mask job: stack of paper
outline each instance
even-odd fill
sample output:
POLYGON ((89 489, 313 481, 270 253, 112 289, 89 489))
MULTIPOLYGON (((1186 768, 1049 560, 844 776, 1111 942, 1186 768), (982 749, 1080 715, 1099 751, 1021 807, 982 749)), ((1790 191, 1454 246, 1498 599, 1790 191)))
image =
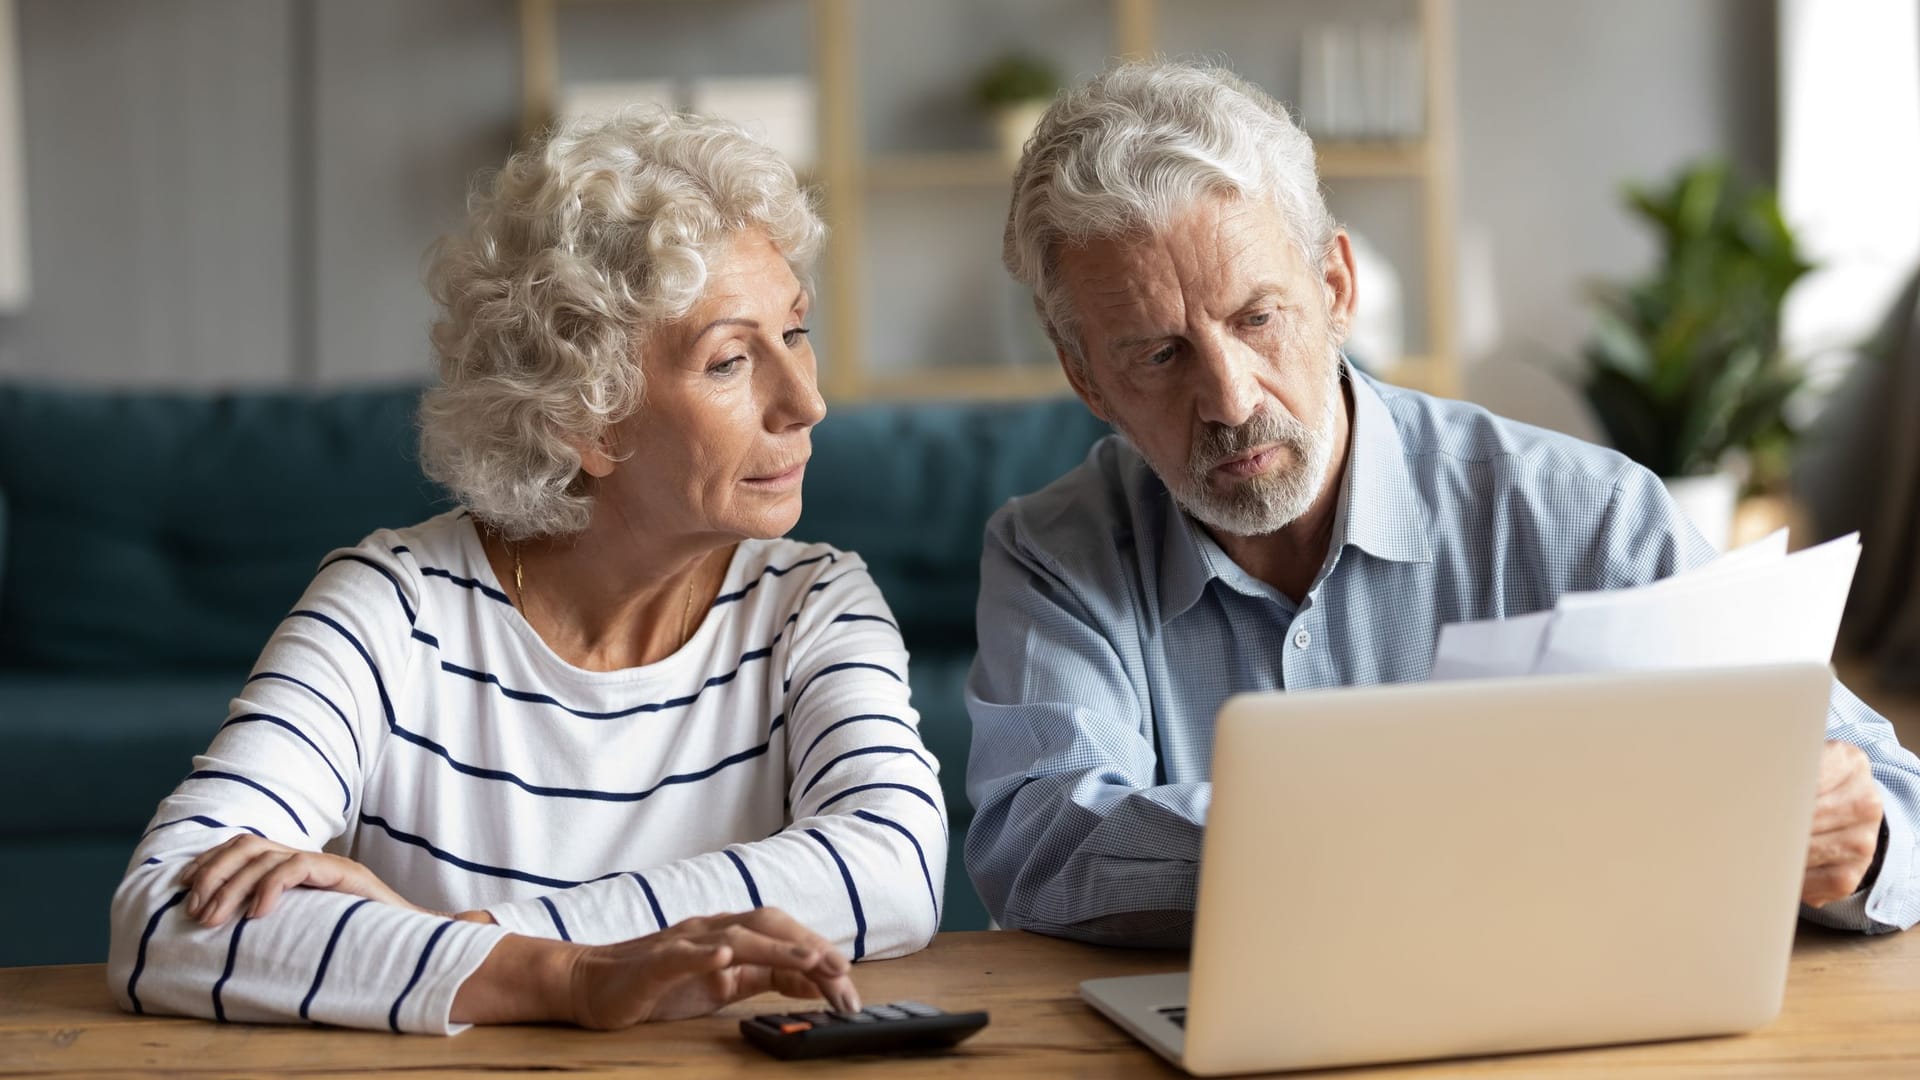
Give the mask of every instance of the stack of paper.
POLYGON ((1430 679, 1492 678, 1518 675, 1754 665, 1803 661, 1829 663, 1860 550, 1857 533, 1788 556, 1785 530, 1700 568, 1639 588, 1563 595, 1553 610, 1512 618, 1443 625, 1430 679))

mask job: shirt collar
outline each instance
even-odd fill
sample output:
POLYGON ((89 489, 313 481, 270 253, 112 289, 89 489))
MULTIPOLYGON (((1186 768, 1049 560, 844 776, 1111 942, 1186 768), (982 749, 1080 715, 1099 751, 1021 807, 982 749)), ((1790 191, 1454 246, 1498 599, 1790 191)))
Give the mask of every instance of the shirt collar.
MULTIPOLYGON (((1350 443, 1328 563, 1347 545, 1384 560, 1395 562, 1431 562, 1433 558, 1430 518, 1414 486, 1397 426, 1371 379, 1348 368, 1345 381, 1351 388, 1350 443)), ((1240 593, 1264 596, 1280 595, 1233 562, 1206 531, 1165 494, 1168 523, 1163 531, 1160 556, 1162 620, 1171 620, 1195 605, 1210 581, 1217 578, 1240 593)))

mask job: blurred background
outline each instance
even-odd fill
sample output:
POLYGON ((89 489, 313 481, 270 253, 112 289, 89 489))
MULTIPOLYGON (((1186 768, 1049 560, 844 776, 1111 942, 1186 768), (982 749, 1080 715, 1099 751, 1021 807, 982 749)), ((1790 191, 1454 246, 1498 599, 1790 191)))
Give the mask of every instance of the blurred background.
POLYGON ((445 505, 411 461, 413 401, 431 375, 422 253, 461 218, 468 185, 555 117, 648 102, 722 114, 766 136, 815 189, 833 232, 819 274, 815 340, 834 417, 818 430, 799 535, 862 552, 894 608, 913 654, 915 699, 955 817, 947 929, 985 925, 958 863, 969 727, 959 692, 973 650, 980 526, 997 504, 1068 469, 1101 432, 1071 400, 1025 297, 998 265, 1011 165, 1039 104, 1119 56, 1162 54, 1222 61, 1284 100, 1315 140, 1330 206, 1356 237, 1361 315, 1348 354, 1379 376, 1617 447, 1663 477, 1688 511, 1722 547, 1792 524, 1797 545, 1860 530, 1864 548, 1842 637, 1843 674, 1920 745, 1920 61, 1919 0, 0 0, 0 743, 0 858, 46 888, 0 892, 0 920, 45 928, 0 946, 0 964, 102 958, 105 904, 142 822, 215 727, 260 646, 328 550, 445 505))

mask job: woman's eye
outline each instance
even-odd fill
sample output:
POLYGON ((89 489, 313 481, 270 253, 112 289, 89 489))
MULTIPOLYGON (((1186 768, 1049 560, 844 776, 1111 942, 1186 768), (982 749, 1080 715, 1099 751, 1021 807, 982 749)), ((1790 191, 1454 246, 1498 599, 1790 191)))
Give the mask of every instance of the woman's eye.
POLYGON ((805 327, 797 327, 786 330, 783 336, 783 340, 788 349, 797 348, 802 339, 808 335, 810 331, 805 327))
POLYGON ((708 370, 709 375, 722 376, 728 376, 734 374, 745 361, 745 357, 735 357, 713 365, 708 370))

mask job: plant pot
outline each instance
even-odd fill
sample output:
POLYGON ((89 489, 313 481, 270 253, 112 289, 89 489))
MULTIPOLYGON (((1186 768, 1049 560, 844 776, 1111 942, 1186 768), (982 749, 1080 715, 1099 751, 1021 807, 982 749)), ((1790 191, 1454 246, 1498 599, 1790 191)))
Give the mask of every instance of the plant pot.
POLYGON ((1001 152, 1008 164, 1017 164, 1027 140, 1032 134, 1043 114, 1051 103, 1050 98, 996 107, 993 112, 993 119, 1001 152))
POLYGON ((1733 474, 1723 472, 1700 476, 1663 478, 1662 482, 1676 505, 1691 520, 1706 539, 1719 551, 1727 550, 1731 534, 1734 513, 1740 482, 1733 474))

